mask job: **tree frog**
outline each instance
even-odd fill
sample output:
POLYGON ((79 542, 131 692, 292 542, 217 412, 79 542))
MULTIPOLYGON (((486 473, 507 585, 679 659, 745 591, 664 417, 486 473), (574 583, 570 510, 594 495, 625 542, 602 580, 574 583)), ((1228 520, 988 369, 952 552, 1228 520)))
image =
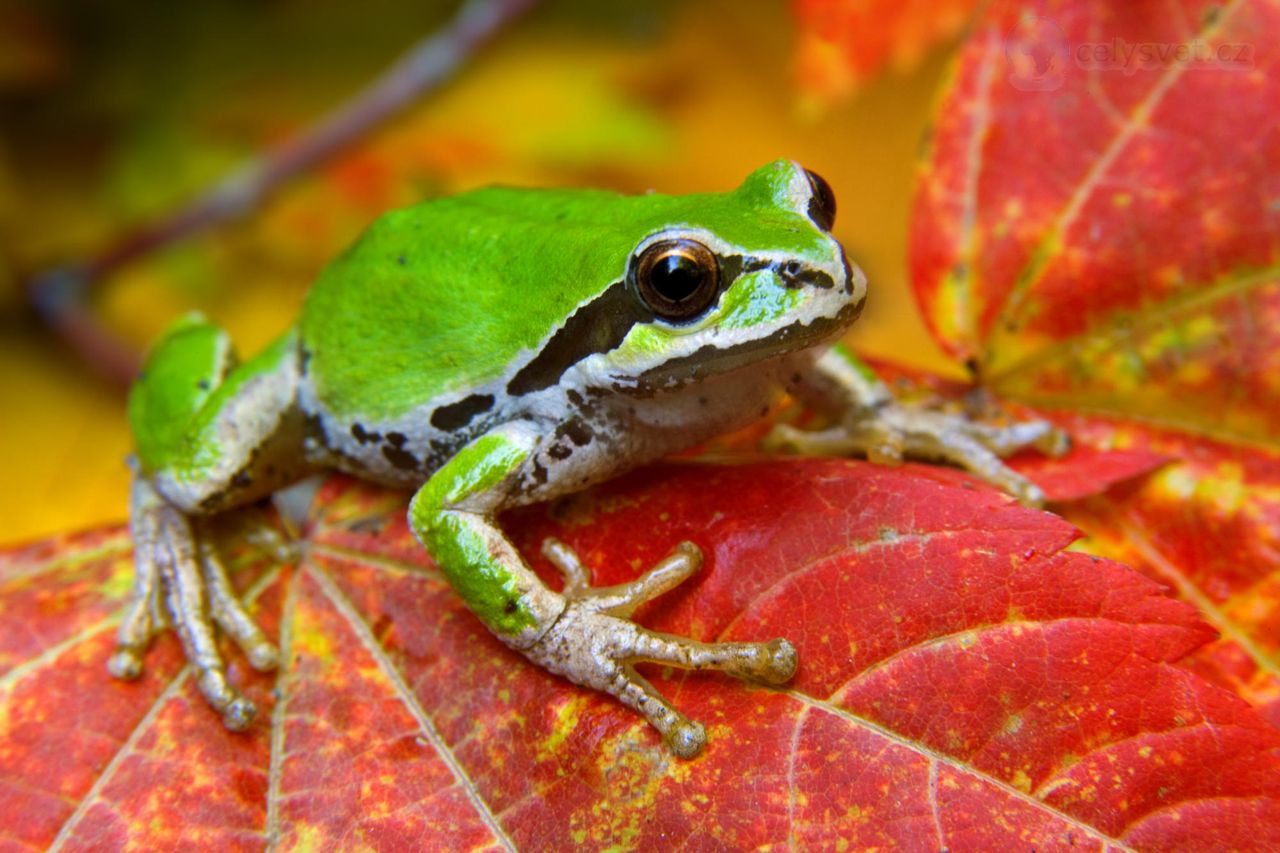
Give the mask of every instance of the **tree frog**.
POLYGON ((385 214, 318 276, 294 327, 254 358, 239 362, 226 333, 195 315, 182 319, 154 346, 129 396, 128 414, 137 445, 130 504, 137 577, 108 669, 121 679, 138 677, 150 638, 168 624, 176 628, 203 695, 231 730, 249 726, 256 708, 228 682, 214 627, 229 633, 257 669, 276 667, 279 653, 239 602, 205 529, 208 517, 254 501, 322 469, 337 469, 393 486, 417 489, 407 512, 412 530, 472 612, 501 640, 533 662, 580 685, 606 692, 645 717, 678 756, 693 756, 705 745, 704 727, 681 714, 635 670, 636 661, 713 670, 770 683, 785 683, 797 669, 797 653, 789 641, 706 643, 649 631, 629 620, 636 606, 677 586, 700 568, 700 550, 686 542, 631 584, 592 589, 589 569, 561 542, 545 542, 544 551, 566 578, 559 592, 542 583, 496 521, 508 507, 555 498, 757 419, 783 391, 834 414, 836 426, 816 435, 790 430, 781 439, 804 450, 862 453, 885 464, 910 456, 950 461, 1034 504, 1043 496, 999 458, 1030 444, 1056 454, 1065 438, 1045 421, 996 426, 898 403, 873 372, 835 342, 861 312, 866 282, 831 233, 837 205, 827 182, 791 161, 779 160, 755 171, 730 193, 628 196, 599 190, 483 188, 385 214))

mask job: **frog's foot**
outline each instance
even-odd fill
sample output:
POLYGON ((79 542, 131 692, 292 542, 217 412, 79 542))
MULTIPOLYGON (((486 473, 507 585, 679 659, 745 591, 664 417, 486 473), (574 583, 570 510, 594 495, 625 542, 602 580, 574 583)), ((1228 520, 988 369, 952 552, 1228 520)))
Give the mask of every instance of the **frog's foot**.
POLYGON ((1033 447, 1048 455, 1059 456, 1071 446, 1067 435, 1046 421, 1036 420, 1001 426, 974 421, 960 414, 887 402, 857 421, 825 430, 808 432, 780 424, 766 441, 771 445, 788 447, 807 454, 824 455, 862 454, 879 465, 898 465, 906 458, 940 461, 958 466, 1012 495, 1026 506, 1042 506, 1045 500, 1044 492, 1036 485, 1004 464, 1003 459, 1025 448, 1033 447))
POLYGON ((119 630, 116 650, 108 662, 108 670, 119 679, 136 679, 142 672, 144 654, 154 634, 171 624, 176 628, 188 660, 196 668, 198 688, 231 730, 244 730, 253 720, 257 708, 229 684, 215 637, 215 623, 235 639, 254 668, 264 672, 277 666, 278 652, 239 602, 223 566, 209 543, 197 540, 187 516, 164 500, 142 477, 135 477, 131 509, 136 569, 135 585, 119 630))
POLYGON ((704 727, 681 714, 635 671, 634 664, 643 661, 691 669, 718 669, 739 677, 774 683, 786 682, 796 673, 797 657, 794 647, 783 638, 764 643, 704 643, 644 629, 628 619, 637 606, 677 586, 697 571, 703 561, 699 549, 686 541, 642 577, 623 585, 590 589, 587 571, 570 548, 551 538, 544 543, 543 552, 564 573, 566 608, 552 627, 530 648, 523 650, 530 659, 579 684, 608 693, 646 717, 677 755, 687 758, 695 756, 707 742, 704 727))

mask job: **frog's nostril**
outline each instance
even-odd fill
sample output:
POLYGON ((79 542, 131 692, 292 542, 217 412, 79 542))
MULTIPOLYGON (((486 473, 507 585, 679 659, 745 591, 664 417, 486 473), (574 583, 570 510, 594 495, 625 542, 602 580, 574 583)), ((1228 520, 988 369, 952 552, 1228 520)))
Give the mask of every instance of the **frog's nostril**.
POLYGON ((819 269, 808 267, 801 261, 795 259, 791 259, 784 262, 772 264, 771 268, 785 287, 793 289, 809 287, 815 287, 821 289, 834 289, 837 283, 829 272, 819 269))
POLYGON ((793 259, 783 263, 777 271, 787 287, 795 287, 803 284, 804 270, 803 265, 798 261, 793 259))

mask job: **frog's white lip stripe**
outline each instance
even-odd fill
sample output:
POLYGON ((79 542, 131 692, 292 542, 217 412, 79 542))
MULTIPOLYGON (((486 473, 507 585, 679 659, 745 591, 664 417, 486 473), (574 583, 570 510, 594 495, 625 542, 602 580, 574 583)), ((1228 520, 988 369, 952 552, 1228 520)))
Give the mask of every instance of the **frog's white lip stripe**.
POLYGON ((833 317, 818 317, 809 322, 799 321, 780 328, 763 340, 749 340, 727 347, 707 345, 690 354, 668 360, 659 366, 630 379, 616 381, 614 387, 618 390, 647 393, 671 389, 708 375, 726 372, 759 361, 758 352, 763 346, 778 354, 798 351, 822 344, 837 336, 855 320, 860 312, 863 303, 848 303, 833 317))

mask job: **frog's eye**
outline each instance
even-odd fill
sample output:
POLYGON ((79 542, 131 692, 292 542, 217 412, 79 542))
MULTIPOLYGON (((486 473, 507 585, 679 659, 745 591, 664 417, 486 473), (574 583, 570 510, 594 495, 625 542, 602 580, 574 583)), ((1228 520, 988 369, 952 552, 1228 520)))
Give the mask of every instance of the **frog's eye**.
POLYGON ((719 269, 715 255, 704 245, 691 239, 673 239, 656 242, 644 249, 634 266, 635 284, 640 297, 653 312, 664 319, 679 321, 689 319, 703 312, 713 301, 718 291, 719 269))
POLYGON ((836 213, 836 202, 834 193, 826 180, 813 171, 805 170, 812 191, 808 209, 808 217, 824 231, 830 231, 834 224, 836 213))

